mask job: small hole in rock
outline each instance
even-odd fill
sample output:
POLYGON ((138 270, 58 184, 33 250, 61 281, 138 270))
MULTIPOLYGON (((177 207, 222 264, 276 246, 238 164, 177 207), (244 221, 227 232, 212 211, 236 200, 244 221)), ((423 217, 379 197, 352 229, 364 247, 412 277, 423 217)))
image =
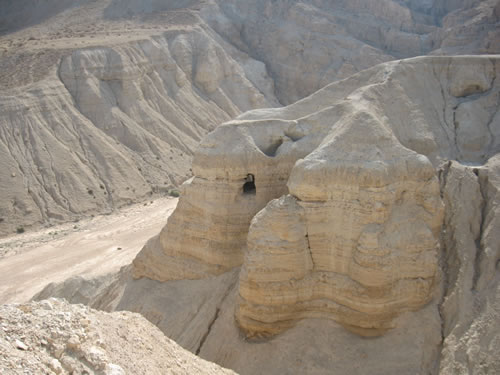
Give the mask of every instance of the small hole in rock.
POLYGON ((243 193, 246 194, 256 194, 255 178, 253 174, 248 174, 246 178, 245 179, 246 182, 245 183, 243 186, 243 193))

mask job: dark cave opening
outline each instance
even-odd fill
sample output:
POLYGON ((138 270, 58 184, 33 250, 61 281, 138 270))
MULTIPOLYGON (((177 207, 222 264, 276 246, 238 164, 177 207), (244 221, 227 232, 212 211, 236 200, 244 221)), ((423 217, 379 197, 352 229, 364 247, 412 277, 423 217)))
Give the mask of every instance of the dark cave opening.
POLYGON ((243 193, 246 194, 256 194, 255 178, 253 174, 248 174, 245 179, 245 182, 243 186, 243 193))

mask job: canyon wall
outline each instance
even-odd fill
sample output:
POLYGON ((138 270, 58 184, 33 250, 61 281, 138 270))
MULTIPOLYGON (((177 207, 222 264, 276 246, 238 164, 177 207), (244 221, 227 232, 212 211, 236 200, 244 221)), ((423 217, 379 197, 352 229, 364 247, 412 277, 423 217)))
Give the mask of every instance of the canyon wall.
MULTIPOLYGON (((73 2, 52 0, 34 5, 30 0, 3 1, 5 11, 0 14, 0 138, 1 170, 0 234, 4 235, 29 226, 77 219, 82 216, 111 211, 122 204, 148 199, 151 194, 169 191, 191 176, 190 166, 193 152, 201 138, 218 125, 250 109, 290 104, 335 81, 385 61, 424 54, 498 53, 499 39, 497 27, 499 12, 495 1, 336 1, 150 1, 114 0, 73 2)), ((255 214, 264 204, 255 203, 255 214)), ((199 177, 192 186, 201 186, 199 177)), ((251 216, 240 218, 246 224, 251 216)))
POLYGON ((219 43, 202 31, 181 31, 113 47, 96 47, 70 52, 62 58, 59 65, 52 67, 49 76, 22 89, 12 88, 0 97, 2 109, 0 116, 0 148, 2 172, 0 191, 3 197, 0 204, 1 232, 6 233, 33 223, 74 219, 97 212, 109 212, 117 207, 150 197, 153 193, 166 192, 179 185, 190 176, 189 166, 193 150, 203 136, 217 125, 248 109, 278 105, 272 94, 272 81, 267 77, 264 65, 256 62, 247 73, 219 43))

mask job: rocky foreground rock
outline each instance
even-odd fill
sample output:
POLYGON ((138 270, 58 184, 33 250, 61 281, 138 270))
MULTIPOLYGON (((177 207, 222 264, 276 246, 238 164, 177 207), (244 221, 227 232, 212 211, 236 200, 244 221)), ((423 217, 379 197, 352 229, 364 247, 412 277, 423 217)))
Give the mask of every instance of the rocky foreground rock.
POLYGON ((196 357, 167 338, 155 327, 138 314, 126 312, 109 313, 99 312, 82 305, 71 305, 62 300, 52 299, 17 305, 0 305, 0 372, 5 375, 14 374, 104 374, 109 375, 144 374, 235 374, 230 371, 196 357))

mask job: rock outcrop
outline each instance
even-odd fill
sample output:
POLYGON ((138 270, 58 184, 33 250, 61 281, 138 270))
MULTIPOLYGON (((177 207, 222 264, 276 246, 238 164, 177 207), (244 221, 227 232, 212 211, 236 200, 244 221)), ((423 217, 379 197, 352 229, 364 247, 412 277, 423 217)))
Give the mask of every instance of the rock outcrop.
POLYGON ((437 0, 423 1, 395 1, 391 0, 369 1, 322 0, 310 1, 256 1, 235 0, 217 2, 217 7, 207 7, 204 17, 219 34, 258 60, 265 62, 275 83, 277 96, 282 104, 290 104, 314 92, 333 81, 342 79, 378 63, 391 60, 429 54, 470 54, 499 53, 500 37, 497 25, 499 20, 495 0, 481 1, 468 0, 450 1, 437 0))
POLYGON ((180 347, 174 342, 166 337, 155 327, 138 314, 123 312, 110 314, 96 311, 81 305, 70 305, 63 300, 52 299, 34 303, 0 306, 0 370, 4 375, 29 373, 38 374, 104 374, 108 375, 181 373, 186 374, 233 374, 235 373, 198 358, 180 347))
MULTIPOLYGON (((424 57, 388 62, 392 59, 427 54, 499 53, 499 8, 496 0, 364 1, 189 1, 150 2, 104 0, 55 3, 49 0, 46 8, 38 4, 29 16, 0 21, 18 31, 0 38, 1 84, 0 157, 0 233, 10 232, 20 225, 72 218, 124 204, 185 181, 178 207, 161 233, 149 241, 131 267, 98 280, 72 279, 63 284, 48 286, 37 298, 56 295, 106 310, 128 310, 139 312, 191 352, 244 373, 299 373, 366 372, 383 374, 500 372, 498 347, 499 287, 498 207, 500 132, 499 56, 424 57), (72 32, 81 37, 80 46, 63 34, 72 32), (36 11, 47 21, 30 27, 36 21, 36 11), (218 124, 238 116, 207 135, 218 124), (271 340, 246 340, 271 336, 271 340), (366 341, 359 336, 379 336, 366 341)), ((7 16, 31 2, 9 2, 7 16)), ((49 363, 59 369, 49 346, 49 363)), ((109 363, 123 365, 107 353, 109 363)), ((96 358, 90 349, 81 356, 96 358)))
POLYGON ((289 104, 314 92, 325 85, 385 61, 424 54, 499 53, 498 7, 494 1, 331 1, 196 1, 85 1, 48 0, 41 3, 20 0, 4 2, 0 21, 0 129, 0 234, 4 235, 35 224, 72 220, 98 212, 109 212, 119 206, 147 198, 151 194, 170 190, 191 176, 189 169, 194 148, 207 132, 247 110, 289 104))
POLYGON ((499 57, 429 57, 386 63, 324 88, 310 97, 282 109, 249 112, 218 128, 203 140, 194 157, 193 168, 194 178, 185 183, 179 205, 161 234, 150 242, 134 261, 134 277, 146 277, 162 281, 206 277, 220 274, 242 264, 236 319, 248 336, 276 334, 303 317, 330 317, 363 336, 380 334, 392 327, 394 318, 404 311, 417 309, 433 299, 438 282, 439 239, 443 220, 443 206, 436 168, 446 159, 456 159, 463 163, 483 163, 499 151, 498 99, 500 88, 494 81, 500 66, 499 57), (247 191, 248 176, 252 176, 253 191, 247 191))
POLYGON ((481 166, 464 166, 454 162, 445 165, 441 173, 443 196, 446 206, 445 224, 447 229, 444 236, 445 252, 446 288, 441 310, 443 318, 443 347, 441 355, 440 374, 491 373, 498 372, 500 368, 498 342, 500 335, 500 280, 498 270, 500 258, 499 225, 500 157, 497 155, 481 166))
POLYGON ((215 362, 242 374, 277 374, 290 373, 345 374, 354 371, 361 374, 389 374, 394 375, 419 371, 425 373, 436 373, 435 369, 439 362, 441 338, 441 321, 437 305, 431 304, 416 312, 405 313, 396 320, 397 329, 391 330, 384 335, 367 340, 348 331, 331 319, 303 319, 294 326, 269 340, 246 340, 234 320, 235 307, 238 297, 238 277, 240 269, 236 268, 219 276, 193 280, 181 280, 161 282, 145 278, 134 280, 126 269, 110 278, 91 279, 73 278, 63 283, 50 285, 36 297, 41 299, 56 295, 76 303, 82 303, 108 311, 131 311, 140 313, 183 347, 205 359, 215 362))
POLYGON ((385 63, 328 86, 313 95, 285 108, 253 110, 218 128, 203 140, 193 160, 194 178, 183 185, 184 192, 177 209, 160 235, 150 241, 132 266, 111 279, 92 281, 77 279, 47 287, 38 297, 60 296, 107 310, 138 311, 185 347, 205 358, 244 373, 285 373, 292 362, 297 373, 343 373, 352 372, 380 374, 498 372, 496 345, 498 338, 498 264, 497 213, 499 132, 498 97, 499 57, 427 57, 385 63), (246 340, 241 332, 256 338, 280 332, 269 340, 246 340), (368 341, 358 336, 384 334, 368 341))

